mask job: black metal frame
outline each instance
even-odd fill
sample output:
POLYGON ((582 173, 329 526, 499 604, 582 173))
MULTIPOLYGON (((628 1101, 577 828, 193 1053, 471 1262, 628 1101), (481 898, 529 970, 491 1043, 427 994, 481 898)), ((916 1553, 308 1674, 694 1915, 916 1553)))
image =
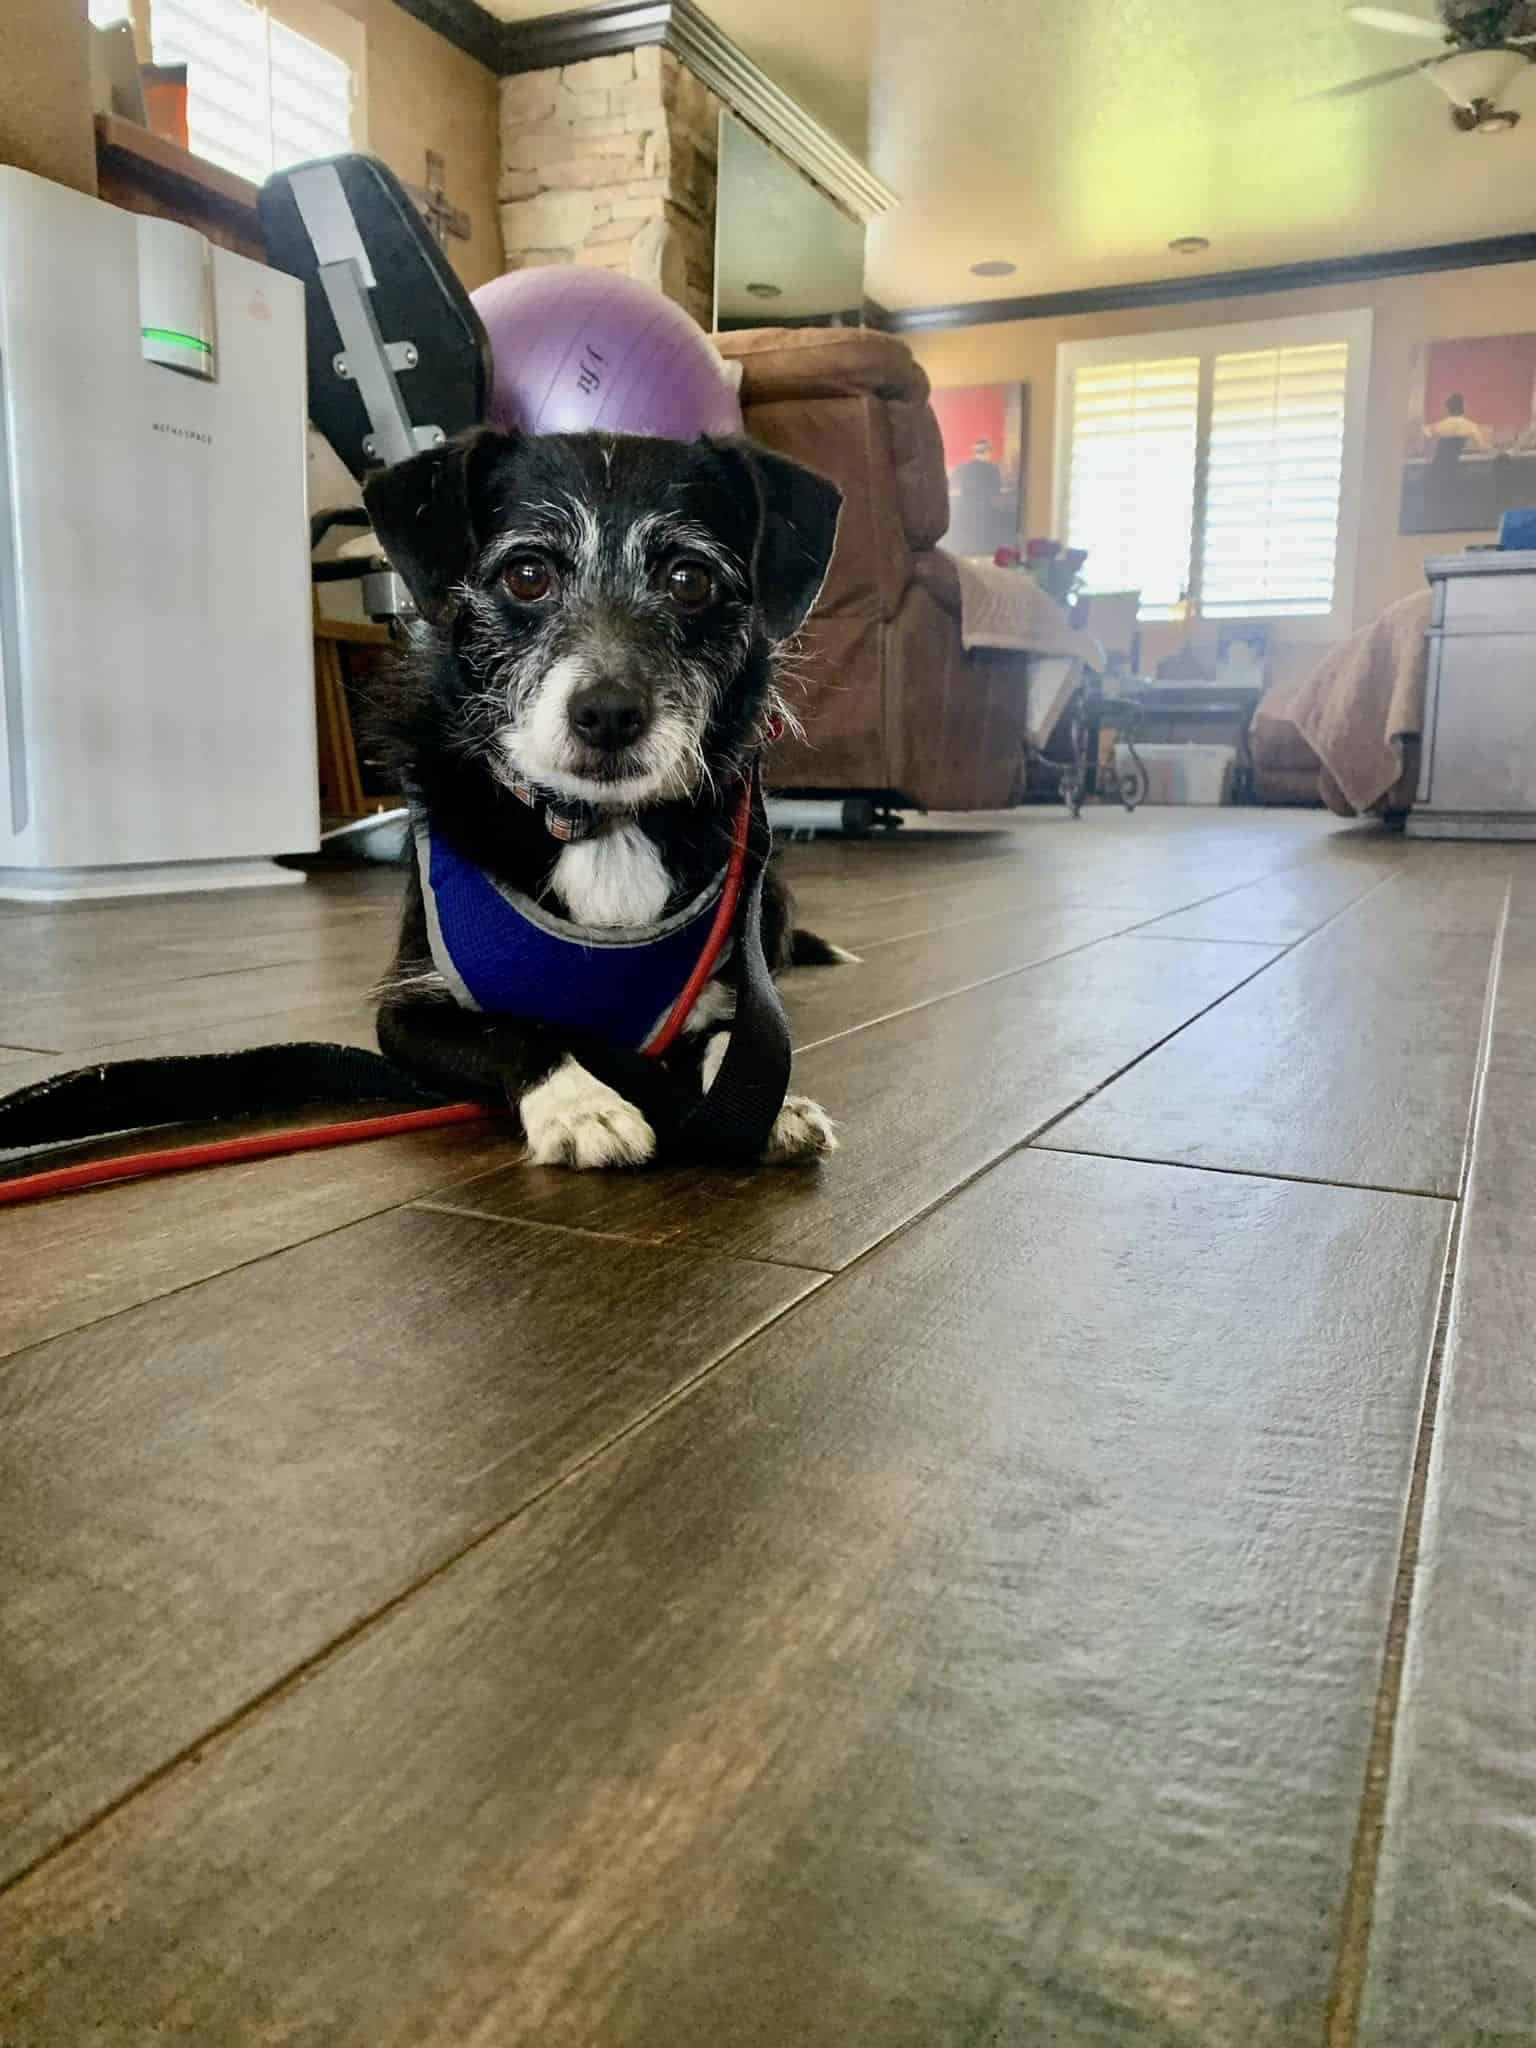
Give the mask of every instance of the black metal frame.
POLYGON ((1038 749, 1030 748, 1028 757, 1056 778, 1057 790, 1074 819, 1080 817, 1085 800, 1093 796, 1104 802, 1119 802, 1129 815, 1146 799, 1150 779, 1135 743, 1142 708, 1132 699, 1104 695, 1102 679, 1089 671, 1075 687, 1065 712, 1072 751, 1069 762, 1055 762, 1038 749), (1130 773, 1122 775, 1114 765, 1102 765, 1099 758, 1100 734, 1108 722, 1126 744, 1131 764, 1130 773))

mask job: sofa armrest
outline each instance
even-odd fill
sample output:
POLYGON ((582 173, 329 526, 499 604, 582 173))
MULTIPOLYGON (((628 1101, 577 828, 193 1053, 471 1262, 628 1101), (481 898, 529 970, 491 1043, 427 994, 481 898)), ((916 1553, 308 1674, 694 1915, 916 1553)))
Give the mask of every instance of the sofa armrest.
POLYGON ((958 572, 953 558, 940 549, 929 549, 913 555, 914 578, 930 594, 942 610, 958 622, 961 614, 961 596, 958 572))

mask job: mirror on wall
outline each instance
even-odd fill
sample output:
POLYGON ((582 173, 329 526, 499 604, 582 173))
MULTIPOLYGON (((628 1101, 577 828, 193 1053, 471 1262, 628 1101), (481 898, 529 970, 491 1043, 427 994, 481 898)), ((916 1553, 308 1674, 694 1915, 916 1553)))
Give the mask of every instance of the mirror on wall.
POLYGON ((732 113, 722 112, 720 124, 715 263, 715 326, 717 331, 784 325, 860 325, 863 302, 865 229, 732 113))

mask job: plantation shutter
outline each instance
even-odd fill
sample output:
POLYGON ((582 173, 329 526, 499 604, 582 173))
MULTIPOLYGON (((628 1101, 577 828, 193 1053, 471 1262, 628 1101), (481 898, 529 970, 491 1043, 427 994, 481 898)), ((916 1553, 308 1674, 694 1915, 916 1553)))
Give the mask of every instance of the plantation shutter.
POLYGON ((1140 591, 1143 618, 1170 617, 1188 584, 1192 551, 1200 389, 1200 357, 1191 355, 1078 366, 1073 375, 1069 421, 1066 521, 1067 544, 1087 550, 1086 585, 1092 591, 1140 591))
MULTIPOLYGON (((152 0, 151 25, 155 62, 188 65, 188 137, 193 152, 258 184, 274 170, 308 158, 338 153, 353 147, 354 72, 345 58, 245 0, 152 0)), ((357 26, 340 16, 342 39, 357 26)))
POLYGON ((1332 609, 1339 533, 1349 347, 1343 340, 1315 345, 1275 347, 1214 356, 1199 589, 1199 612, 1208 619, 1324 615, 1332 609))

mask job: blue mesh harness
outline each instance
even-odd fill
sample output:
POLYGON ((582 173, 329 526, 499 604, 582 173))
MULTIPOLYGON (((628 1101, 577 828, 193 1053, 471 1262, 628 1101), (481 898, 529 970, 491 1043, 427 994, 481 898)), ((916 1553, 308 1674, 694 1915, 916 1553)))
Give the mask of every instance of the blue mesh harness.
POLYGON ((709 939, 728 872, 724 866, 692 901, 657 923, 598 932, 575 926, 472 864, 420 815, 412 823, 432 961, 462 1006, 491 1013, 531 1018, 563 1029, 594 1034, 616 1046, 645 1051, 669 1018, 709 939))

